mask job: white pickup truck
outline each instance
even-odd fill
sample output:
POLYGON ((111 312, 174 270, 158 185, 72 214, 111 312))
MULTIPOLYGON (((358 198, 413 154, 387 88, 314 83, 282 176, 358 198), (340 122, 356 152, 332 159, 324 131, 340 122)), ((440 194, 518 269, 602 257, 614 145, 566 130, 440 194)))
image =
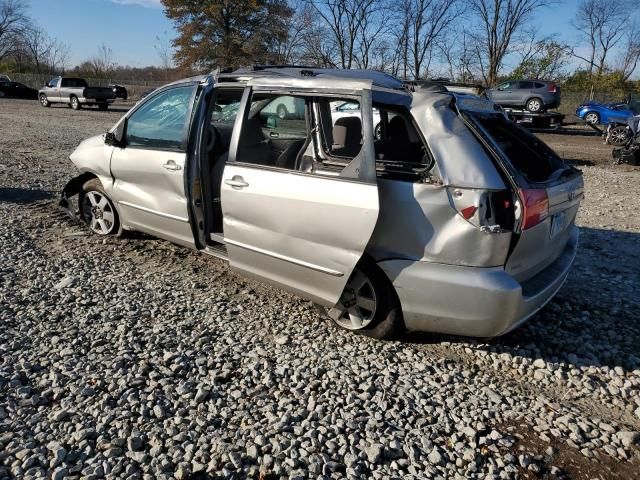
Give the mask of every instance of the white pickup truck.
POLYGON ((112 88, 108 87, 89 87, 86 80, 78 78, 62 77, 56 77, 47 83, 38 93, 38 97, 40 102, 43 107, 48 107, 53 103, 67 103, 73 110, 78 110, 83 106, 93 106, 97 105, 101 110, 107 110, 109 105, 115 100, 115 94, 112 88))

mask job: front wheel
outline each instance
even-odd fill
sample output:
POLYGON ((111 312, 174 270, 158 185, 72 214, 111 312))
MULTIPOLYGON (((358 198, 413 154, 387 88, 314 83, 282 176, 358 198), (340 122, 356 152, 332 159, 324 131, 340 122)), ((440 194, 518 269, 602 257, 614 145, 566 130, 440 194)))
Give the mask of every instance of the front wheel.
POLYGON ((541 99, 537 98, 532 98, 527 102, 526 106, 527 110, 533 113, 536 113, 542 111, 544 105, 541 99))
POLYGON ((50 103, 46 95, 42 94, 39 98, 40 104, 44 107, 50 107, 50 103))
POLYGON ((594 112, 588 112, 585 116, 584 118, 585 122, 589 125, 598 125, 600 122, 600 117, 598 113, 594 112))
POLYGON ((386 275, 369 257, 363 257, 352 273, 346 285, 343 293, 337 305, 329 310, 328 314, 338 327, 377 339, 388 338, 398 331, 402 323, 402 316, 400 304, 394 289, 386 275))
POLYGON ((120 224, 117 211, 113 203, 108 197, 98 179, 93 179, 88 181, 84 184, 79 198, 80 216, 94 234, 103 236, 119 233, 120 224))

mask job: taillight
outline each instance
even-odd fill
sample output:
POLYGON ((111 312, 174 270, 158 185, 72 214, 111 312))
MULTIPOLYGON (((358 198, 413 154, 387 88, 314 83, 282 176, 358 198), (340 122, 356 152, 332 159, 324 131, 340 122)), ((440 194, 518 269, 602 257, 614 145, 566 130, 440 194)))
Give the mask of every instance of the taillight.
POLYGON ((549 203, 546 190, 542 189, 521 189, 520 194, 523 204, 523 218, 522 229, 525 230, 539 224, 547 218, 549 214, 549 203))
POLYGON ((556 93, 557 91, 557 87, 555 83, 552 83, 548 85, 548 92, 552 93, 556 93))

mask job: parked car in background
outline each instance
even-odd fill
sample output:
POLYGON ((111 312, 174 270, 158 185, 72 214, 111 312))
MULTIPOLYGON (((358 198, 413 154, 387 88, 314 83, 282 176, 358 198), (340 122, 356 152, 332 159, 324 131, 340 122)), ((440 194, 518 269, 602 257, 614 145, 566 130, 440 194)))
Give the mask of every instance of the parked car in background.
POLYGON ((27 86, 21 83, 15 82, 9 82, 7 83, 0 83, 0 97, 12 98, 25 99, 38 100, 38 91, 27 86))
POLYGON ((601 103, 594 101, 588 101, 578 106, 576 110, 576 115, 590 125, 605 125, 615 121, 633 116, 637 113, 637 108, 631 104, 626 102, 608 103, 601 103))
POLYGON ((487 98, 504 107, 519 108, 523 108, 533 113, 542 112, 548 109, 556 108, 560 105, 561 97, 560 89, 555 82, 539 80, 511 80, 500 84, 494 88, 485 90, 487 98))
POLYGON ((69 209, 71 197, 78 195, 79 215, 95 235, 116 234, 122 230, 142 231, 229 261, 231 269, 292 291, 327 308, 327 315, 340 327, 379 339, 401 329, 484 337, 498 336, 518 327, 550 301, 563 284, 576 255, 579 234, 574 222, 583 194, 583 175, 536 137, 509 120, 487 99, 447 92, 407 92, 402 81, 380 72, 267 67, 253 70, 187 79, 162 87, 132 108, 108 133, 85 140, 69 157, 80 172, 63 189, 61 205, 69 209), (300 105, 304 121, 278 118, 271 109, 278 105, 300 105), (360 116, 332 119, 332 104, 358 103, 360 116), (373 104, 380 111, 381 138, 374 135, 373 104), (237 112, 233 122, 226 113, 237 112))
POLYGON ((276 115, 281 119, 294 119, 299 120, 304 119, 304 112, 305 106, 303 101, 302 103, 299 99, 292 97, 283 98, 276 102, 272 102, 264 108, 262 114, 267 115, 271 114, 276 115))
POLYGON ((116 98, 120 98, 124 100, 128 100, 128 93, 127 89, 123 86, 115 84, 109 85, 109 87, 112 88, 116 98))
POLYGON ((44 107, 49 107, 54 103, 67 103, 73 110, 78 110, 83 106, 97 106, 102 110, 107 110, 110 103, 115 100, 115 95, 112 88, 108 87, 89 87, 85 79, 66 77, 56 77, 46 84, 38 93, 40 103, 44 107))
MULTIPOLYGON (((334 123, 340 118, 355 117, 361 118, 360 107, 358 103, 352 102, 333 102, 331 110, 332 119, 334 123)), ((380 114, 378 109, 374 108, 373 111, 373 118, 376 138, 379 138, 381 134, 380 129, 380 114)))

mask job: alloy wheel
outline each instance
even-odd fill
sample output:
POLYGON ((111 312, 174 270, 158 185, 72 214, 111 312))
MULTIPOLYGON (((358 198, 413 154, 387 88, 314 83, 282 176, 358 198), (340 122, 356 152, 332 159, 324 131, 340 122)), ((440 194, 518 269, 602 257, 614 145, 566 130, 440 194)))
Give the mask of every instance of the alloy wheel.
POLYGON ((541 110, 542 106, 541 102, 536 99, 534 99, 529 102, 527 106, 529 111, 533 112, 537 112, 541 110))
POLYGON ((623 126, 618 126, 611 129, 608 136, 608 140, 611 145, 616 146, 621 146, 625 144, 628 140, 628 136, 627 127, 623 126))
POLYGON ((97 191, 88 191, 83 198, 83 206, 82 211, 84 220, 92 231, 99 235, 107 235, 113 232, 115 224, 115 213, 112 205, 106 196, 97 191))
POLYGON ((340 300, 336 306, 329 311, 329 315, 337 324, 346 329, 351 330, 359 330, 365 328, 374 320, 377 308, 377 299, 373 285, 368 277, 359 270, 356 270, 347 284, 340 300))
POLYGON ((594 125, 598 124, 599 120, 598 115, 595 113, 588 113, 585 117, 585 121, 587 124, 594 125))

